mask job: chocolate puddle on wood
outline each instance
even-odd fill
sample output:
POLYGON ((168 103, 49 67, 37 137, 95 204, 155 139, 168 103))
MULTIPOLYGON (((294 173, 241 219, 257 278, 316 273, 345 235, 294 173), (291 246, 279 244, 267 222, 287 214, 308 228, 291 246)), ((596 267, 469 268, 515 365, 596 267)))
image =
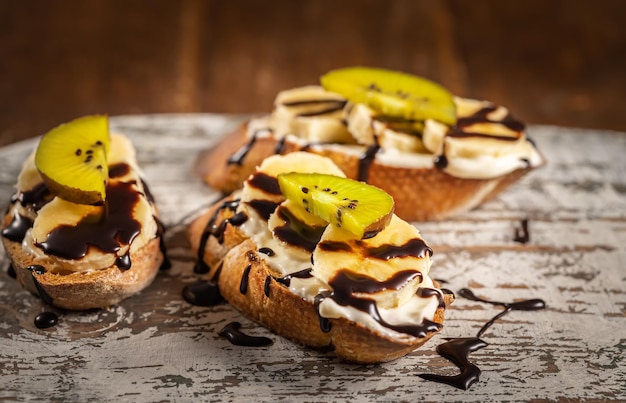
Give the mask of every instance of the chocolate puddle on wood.
POLYGON ((418 376, 423 379, 436 382, 443 383, 465 390, 469 389, 475 382, 479 381, 481 371, 479 367, 469 361, 469 354, 489 345, 480 338, 496 321, 514 310, 525 311, 531 311, 545 309, 545 302, 540 299, 531 299, 508 303, 488 300, 476 296, 472 291, 467 288, 463 288, 456 294, 471 300, 503 307, 505 309, 493 317, 480 329, 475 337, 453 338, 446 339, 448 341, 438 346, 437 351, 441 356, 447 359, 457 366, 461 371, 459 374, 451 376, 432 374, 419 374, 418 376))

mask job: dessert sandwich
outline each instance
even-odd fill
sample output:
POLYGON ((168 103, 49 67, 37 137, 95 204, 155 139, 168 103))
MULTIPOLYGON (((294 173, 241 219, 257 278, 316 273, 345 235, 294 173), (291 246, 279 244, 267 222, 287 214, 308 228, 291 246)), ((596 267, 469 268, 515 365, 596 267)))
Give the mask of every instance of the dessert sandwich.
POLYGON ((107 116, 87 116, 54 128, 42 137, 36 149, 24 163, 16 183, 16 191, 2 220, 2 241, 18 280, 24 287, 50 304, 65 309, 78 310, 107 307, 142 290, 153 281, 164 259, 161 237, 162 229, 155 204, 136 161, 134 149, 129 139, 120 134, 110 134, 107 116))
POLYGON ((210 186, 227 193, 239 188, 243 182, 265 158, 275 154, 304 151, 330 157, 347 176, 381 188, 394 197, 396 214, 405 220, 414 221, 442 219, 471 210, 491 198, 532 170, 544 164, 544 158, 526 135, 524 124, 513 117, 507 109, 489 102, 455 97, 439 85, 417 76, 377 68, 351 67, 332 71, 321 77, 321 84, 287 90, 277 94, 272 114, 250 120, 234 132, 226 136, 212 148, 201 154, 197 165, 199 172, 210 186))
POLYGON ((415 227, 394 214, 394 199, 379 188, 348 178, 330 158, 306 152, 295 152, 284 155, 269 156, 243 183, 243 187, 216 203, 190 224, 188 231, 190 243, 223 297, 242 313, 273 331, 300 344, 316 348, 332 348, 337 356, 349 362, 370 363, 389 361, 405 355, 424 343, 442 327, 445 308, 455 299, 450 292, 442 291, 429 276, 432 252, 415 227))

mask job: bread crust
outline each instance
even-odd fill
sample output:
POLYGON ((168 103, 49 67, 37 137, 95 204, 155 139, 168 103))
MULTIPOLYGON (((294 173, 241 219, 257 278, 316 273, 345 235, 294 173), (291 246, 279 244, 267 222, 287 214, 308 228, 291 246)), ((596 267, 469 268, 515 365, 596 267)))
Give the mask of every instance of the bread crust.
MULTIPOLYGON (((376 159, 371 163, 368 173, 367 182, 384 190, 395 199, 395 214, 407 221, 416 221, 439 220, 468 211, 489 200, 531 171, 532 167, 516 170, 506 175, 491 179, 464 179, 451 176, 436 168, 409 168, 385 165, 376 159)), ((241 187, 243 182, 265 158, 275 154, 279 143, 275 136, 263 136, 256 139, 240 164, 229 162, 230 157, 249 143, 246 123, 218 142, 212 149, 200 154, 196 164, 196 170, 208 185, 225 193, 229 193, 241 187)), ((287 139, 280 148, 280 154, 303 150, 328 157, 350 178, 358 180, 359 166, 359 157, 336 149, 324 148, 325 149, 303 147, 287 139)))
MULTIPOLYGON (((322 331, 318 314, 314 304, 290 292, 289 288, 275 280, 276 273, 269 267, 258 251, 259 246, 236 227, 228 225, 224 231, 223 243, 219 243, 215 237, 210 237, 204 250, 200 255, 210 268, 209 277, 217 281, 222 296, 232 305, 248 317, 280 335, 300 344, 315 348, 323 348, 332 347, 336 355, 345 361, 359 363, 372 363, 390 361, 403 356, 419 347, 435 334, 435 331, 428 332, 425 337, 404 341, 395 340, 347 319, 330 319, 330 332, 322 331), (241 291, 242 281, 247 283, 246 292, 241 291)), ((198 253, 203 232, 210 219, 215 216, 218 223, 229 217, 233 213, 224 209, 220 210, 221 202, 216 204, 189 225, 188 234, 193 250, 198 253)), ((438 307, 433 321, 443 325, 444 315, 444 307, 438 307)), ((453 295, 445 293, 443 298, 447 307, 454 299, 453 295)), ((233 200, 231 195, 224 200, 233 200)))
MULTIPOLYGON (((41 297, 44 301, 62 309, 75 310, 83 310, 95 308, 105 308, 115 304, 147 287, 155 278, 163 261, 164 257, 160 247, 160 238, 156 237, 130 255, 132 266, 127 270, 122 270, 115 266, 95 271, 58 274, 47 271, 40 273, 29 270, 30 266, 37 265, 45 267, 46 263, 34 256, 25 252, 21 244, 2 237, 3 245, 16 273, 17 279, 21 285, 32 293, 41 297)), ((6 214, 3 219, 2 224, 3 230, 12 220, 12 214, 6 214)))

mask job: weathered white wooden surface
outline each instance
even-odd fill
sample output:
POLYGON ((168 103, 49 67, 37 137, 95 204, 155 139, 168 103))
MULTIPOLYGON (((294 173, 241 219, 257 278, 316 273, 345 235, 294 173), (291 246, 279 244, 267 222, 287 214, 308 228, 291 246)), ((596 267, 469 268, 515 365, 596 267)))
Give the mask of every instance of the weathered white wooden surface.
MULTIPOLYGON (((417 373, 455 374, 457 369, 436 354, 435 347, 447 337, 473 337, 481 326, 501 309, 460 298, 448 312, 445 329, 418 351, 402 359, 382 365, 345 365, 328 354, 301 348, 244 319, 227 304, 212 308, 192 307, 181 298, 183 286, 197 279, 192 270, 194 260, 184 236, 185 225, 193 214, 217 196, 190 172, 196 153, 238 123, 239 118, 212 115, 166 116, 114 117, 114 127, 129 134, 139 151, 139 158, 169 230, 166 237, 173 268, 160 274, 154 284, 142 293, 109 310, 72 313, 57 311, 61 320, 55 328, 40 330, 33 325, 34 316, 49 307, 23 290, 5 273, 8 263, 4 254, 0 259, 0 399, 58 401, 203 401, 207 400, 268 401, 512 401, 527 400, 568 401, 626 401, 626 134, 548 127, 531 127, 532 136, 547 156, 550 163, 480 209, 446 222, 417 224, 435 252, 432 273, 454 291, 467 286, 481 297, 503 301, 543 297, 548 309, 535 312, 513 312, 499 321, 482 338, 490 345, 469 356, 483 371, 480 381, 467 392, 419 379, 417 373), (233 320, 242 322, 247 333, 272 337, 274 345, 263 348, 237 347, 217 335, 222 326, 233 320), (531 242, 525 245, 513 242, 514 227, 526 216, 530 222, 531 242)), ((5 209, 21 163, 36 143, 29 141, 0 149, 0 208, 5 209)))

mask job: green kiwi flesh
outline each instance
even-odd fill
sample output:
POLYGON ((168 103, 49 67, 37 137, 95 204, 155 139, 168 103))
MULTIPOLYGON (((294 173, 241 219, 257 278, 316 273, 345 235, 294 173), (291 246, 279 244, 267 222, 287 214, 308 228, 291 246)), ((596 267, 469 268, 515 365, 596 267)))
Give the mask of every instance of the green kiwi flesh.
POLYGON ((52 193, 65 200, 79 204, 100 205, 104 203, 106 196, 106 185, 108 178, 108 168, 107 159, 109 148, 109 133, 108 116, 95 115, 79 118, 56 127, 44 135, 39 142, 35 155, 35 164, 45 183, 52 193))
POLYGON ((392 197, 379 188, 357 181, 332 175, 316 173, 293 173, 278 174, 278 180, 281 191, 286 198, 300 205, 306 212, 321 218, 330 224, 348 231, 360 238, 371 237, 387 226, 391 219, 394 208, 394 202, 392 197))
POLYGON ((424 78, 400 72, 378 68, 362 67, 350 67, 330 71, 322 76, 320 80, 322 85, 326 90, 338 93, 354 103, 361 103, 365 104, 381 115, 395 117, 410 120, 420 120, 433 119, 448 125, 454 125, 456 121, 456 108, 452 94, 442 86, 424 78))

